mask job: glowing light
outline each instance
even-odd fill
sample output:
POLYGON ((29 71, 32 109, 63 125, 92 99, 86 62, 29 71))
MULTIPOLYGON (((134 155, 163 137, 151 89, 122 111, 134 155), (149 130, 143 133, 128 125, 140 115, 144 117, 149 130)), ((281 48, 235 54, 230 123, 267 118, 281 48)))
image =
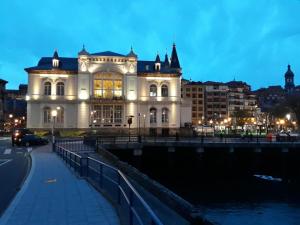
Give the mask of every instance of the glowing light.
POLYGON ((25 100, 28 101, 30 100, 30 96, 28 95, 26 95, 25 100))
POLYGON ((287 120, 290 120, 291 118, 291 114, 287 114, 286 116, 287 120))
POLYGON ((51 112, 51 116, 54 117, 58 116, 57 115, 57 110, 52 110, 51 112))
POLYGON ((63 75, 53 74, 41 74, 40 77, 55 78, 66 78, 70 75, 65 75, 61 74, 63 75))
POLYGON ((9 118, 13 118, 13 114, 9 114, 9 118))
POLYGON ((127 96, 128 100, 132 100, 130 101, 135 100, 136 100, 136 98, 135 91, 131 90, 130 90, 128 94, 128 98, 127 96))
POLYGON ((146 77, 146 80, 170 80, 173 78, 167 77, 163 78, 165 77, 146 77))
POLYGON ((88 94, 86 90, 81 90, 79 94, 79 99, 84 100, 88 99, 88 94))

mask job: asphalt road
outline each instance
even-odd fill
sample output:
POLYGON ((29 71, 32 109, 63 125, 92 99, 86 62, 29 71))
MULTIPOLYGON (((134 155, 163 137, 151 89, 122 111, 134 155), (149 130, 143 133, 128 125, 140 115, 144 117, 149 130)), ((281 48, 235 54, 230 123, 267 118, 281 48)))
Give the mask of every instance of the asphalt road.
POLYGON ((16 194, 20 189, 26 175, 27 175, 30 164, 30 159, 28 155, 28 149, 24 147, 11 147, 11 139, 4 137, 0 137, 0 217, 13 199, 16 194))

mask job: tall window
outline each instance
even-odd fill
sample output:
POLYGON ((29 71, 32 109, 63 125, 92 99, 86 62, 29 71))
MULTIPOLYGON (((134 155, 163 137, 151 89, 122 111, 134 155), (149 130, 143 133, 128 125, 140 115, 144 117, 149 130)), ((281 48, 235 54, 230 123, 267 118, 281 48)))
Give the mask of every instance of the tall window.
POLYGON ((59 123, 64 123, 64 108, 62 107, 61 106, 59 110, 57 110, 57 117, 56 122, 59 123))
POLYGON ((51 83, 49 82, 45 82, 44 85, 44 95, 51 95, 51 83))
POLYGON ((63 96, 64 94, 64 83, 62 82, 58 82, 56 86, 56 95, 63 96))
POLYGON ((150 124, 158 123, 157 122, 157 110, 155 108, 151 108, 150 111, 150 124))
POLYGON ((168 123, 169 122, 168 115, 168 109, 167 108, 163 108, 162 111, 162 123, 168 123))
POLYGON ((151 84, 150 87, 150 96, 155 97, 157 96, 157 86, 153 84, 151 84))
POLYGON ((113 123, 113 105, 104 105, 103 108, 103 122, 106 123, 113 123))
POLYGON ((121 105, 116 105, 114 108, 114 123, 122 123, 122 115, 123 109, 121 105))
POLYGON ((45 107, 43 110, 44 119, 43 117, 44 120, 44 123, 50 123, 51 121, 51 111, 50 107, 45 107))
POLYGON ((161 89, 161 93, 162 97, 168 97, 168 86, 164 84, 165 85, 162 85, 161 89))

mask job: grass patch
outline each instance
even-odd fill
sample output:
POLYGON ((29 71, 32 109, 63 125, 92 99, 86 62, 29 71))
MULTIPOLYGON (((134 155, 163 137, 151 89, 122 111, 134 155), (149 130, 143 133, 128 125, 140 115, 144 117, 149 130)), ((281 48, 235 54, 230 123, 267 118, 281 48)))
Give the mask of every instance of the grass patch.
POLYGON ((43 137, 49 135, 50 132, 48 131, 34 131, 34 134, 40 137, 43 137))
POLYGON ((86 133, 87 132, 83 131, 78 130, 80 131, 71 130, 68 130, 64 131, 59 131, 60 137, 83 137, 86 133))

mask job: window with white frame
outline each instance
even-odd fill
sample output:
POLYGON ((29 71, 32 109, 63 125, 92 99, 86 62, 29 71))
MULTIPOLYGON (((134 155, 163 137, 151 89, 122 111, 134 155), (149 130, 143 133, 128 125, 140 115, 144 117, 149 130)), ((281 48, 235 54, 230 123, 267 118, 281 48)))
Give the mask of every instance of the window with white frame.
POLYGON ((56 86, 56 95, 63 96, 64 94, 64 83, 62 82, 58 82, 56 86))
POLYGON ((56 122, 59 123, 64 123, 64 108, 63 107, 59 107, 59 110, 57 110, 57 115, 56 122))
POLYGON ((165 84, 163 84, 161 88, 161 93, 162 97, 168 97, 168 86, 165 84))
POLYGON ((44 83, 44 95, 51 95, 51 83, 48 81, 44 83))
POLYGON ((50 107, 45 107, 43 110, 43 119, 44 123, 51 123, 51 111, 50 107))
POLYGON ((169 114, 168 116, 169 110, 167 108, 163 108, 162 111, 162 123, 168 123, 169 121, 169 114))
POLYGON ((150 124, 158 123, 157 122, 157 112, 156 108, 151 108, 150 111, 150 124))
POLYGON ((155 84, 151 84, 150 87, 150 96, 152 97, 156 97, 157 95, 157 86, 155 84))

